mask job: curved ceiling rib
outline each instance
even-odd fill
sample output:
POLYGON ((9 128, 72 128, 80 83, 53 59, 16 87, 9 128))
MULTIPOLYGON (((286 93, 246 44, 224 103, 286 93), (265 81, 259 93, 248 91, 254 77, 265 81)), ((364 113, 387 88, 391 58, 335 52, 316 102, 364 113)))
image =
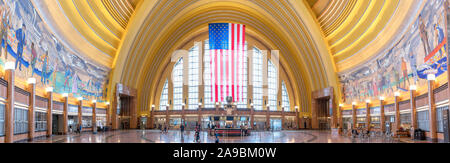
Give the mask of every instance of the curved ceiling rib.
POLYGON ((123 46, 120 50, 112 82, 121 83, 139 89, 138 103, 140 108, 148 108, 157 83, 156 79, 163 71, 164 65, 169 63, 171 53, 200 31, 206 31, 208 22, 233 22, 247 24, 248 32, 266 42, 274 49, 279 49, 282 57, 281 62, 291 68, 288 71, 296 86, 297 95, 296 103, 309 109, 311 92, 329 86, 337 86, 337 80, 334 63, 327 49, 318 24, 314 20, 313 16, 303 2, 291 1, 268 1, 250 0, 246 1, 236 0, 187 0, 185 1, 162 1, 154 2, 144 1, 142 6, 155 6, 142 8, 142 12, 137 9, 136 13, 142 20, 137 19, 131 22, 130 26, 140 26, 131 31, 136 36, 126 36, 125 42, 133 42, 123 46))
MULTIPOLYGON (((62 0, 58 0, 58 4, 75 29, 83 36, 85 40, 104 53, 109 55, 110 57, 114 58, 121 43, 122 38, 126 30, 128 22, 134 13, 135 8, 140 1, 134 0, 62 0)), ((110 64, 112 66, 112 60, 110 64)))
POLYGON ((372 58, 388 46, 392 45, 392 40, 396 38, 403 29, 404 24, 410 24, 412 19, 407 15, 414 15, 419 11, 417 10, 421 5, 422 1, 380 0, 307 0, 310 4, 317 16, 318 21, 321 25, 323 33, 328 41, 330 49, 337 67, 338 72, 345 71, 360 65, 372 58))

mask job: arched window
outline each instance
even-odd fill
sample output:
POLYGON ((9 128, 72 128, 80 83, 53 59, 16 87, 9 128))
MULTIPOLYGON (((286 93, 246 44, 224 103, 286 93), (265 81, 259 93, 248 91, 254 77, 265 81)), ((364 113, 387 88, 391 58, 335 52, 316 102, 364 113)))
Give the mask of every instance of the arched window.
POLYGON ((183 98, 183 58, 180 58, 178 62, 175 64, 173 72, 173 110, 182 110, 183 98))
POLYGON ((287 88, 284 81, 282 83, 282 106, 284 107, 284 111, 288 112, 291 111, 290 106, 289 96, 287 90, 287 88))
POLYGON ((268 63, 268 103, 271 111, 276 111, 277 109, 277 101, 278 89, 277 91, 278 85, 278 74, 276 66, 269 60, 268 63))
POLYGON ((199 98, 199 69, 200 71, 199 62, 199 47, 200 46, 196 45, 189 51, 189 78, 189 85, 188 83, 189 89, 189 94, 188 99, 189 97, 188 109, 193 110, 198 108, 199 98))
POLYGON ((168 80, 166 80, 164 85, 163 88, 162 93, 160 99, 160 103, 159 110, 166 110, 166 107, 168 103, 168 80))
POLYGON ((204 55, 204 72, 203 76, 204 84, 204 98, 203 102, 204 104, 204 108, 215 108, 215 103, 212 98, 211 93, 212 93, 211 76, 211 64, 210 51, 209 40, 206 40, 205 43, 204 50, 205 48, 204 55))
POLYGON ((263 108, 263 61, 263 57, 260 50, 255 47, 254 49, 253 62, 253 72, 252 70, 253 76, 253 102, 255 110, 262 110, 263 108))
POLYGON ((243 59, 244 57, 243 64, 243 74, 240 78, 242 77, 242 84, 243 82, 242 91, 242 96, 243 94, 242 100, 241 100, 237 103, 237 107, 240 108, 248 108, 247 102, 248 102, 247 98, 248 86, 248 57, 247 48, 247 44, 246 42, 244 49, 244 54, 243 59))

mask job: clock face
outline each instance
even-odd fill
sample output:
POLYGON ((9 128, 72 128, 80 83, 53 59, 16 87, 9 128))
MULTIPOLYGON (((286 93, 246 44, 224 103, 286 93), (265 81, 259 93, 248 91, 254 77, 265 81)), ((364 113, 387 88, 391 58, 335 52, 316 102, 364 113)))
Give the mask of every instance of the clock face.
POLYGON ((229 95, 226 99, 228 103, 232 103, 233 102, 233 98, 230 96, 229 95))

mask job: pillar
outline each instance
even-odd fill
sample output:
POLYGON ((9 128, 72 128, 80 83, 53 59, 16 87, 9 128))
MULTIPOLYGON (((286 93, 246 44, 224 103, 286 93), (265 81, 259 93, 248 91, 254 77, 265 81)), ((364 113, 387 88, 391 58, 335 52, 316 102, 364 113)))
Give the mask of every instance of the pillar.
POLYGON ((168 126, 169 126, 170 118, 170 116, 169 112, 170 106, 166 106, 166 120, 165 125, 168 126))
POLYGON ((14 112, 15 94, 14 96, 15 90, 15 67, 14 62, 7 62, 5 65, 5 76, 8 83, 7 90, 7 98, 5 110, 5 122, 4 120, 5 127, 5 131, 4 142, 7 143, 13 143, 14 131, 14 112))
POLYGON ((266 128, 269 128, 271 124, 270 123, 270 108, 271 107, 267 106, 266 115, 266 128))
POLYGON ((366 101, 366 129, 370 131, 371 128, 370 124, 371 126, 371 119, 370 106, 370 102, 368 101, 366 101))
POLYGON ((66 94, 64 98, 63 114, 63 135, 69 134, 68 133, 68 95, 66 94))
MULTIPOLYGON (((416 90, 415 86, 410 86, 410 97, 411 113, 411 124, 414 130, 417 129, 418 129, 417 116, 417 112, 416 101, 415 97, 416 99, 416 90)), ((412 134, 411 137, 412 138, 414 139, 414 134, 412 134)))
POLYGON ((115 96, 114 95, 113 100, 111 112, 111 118, 112 130, 117 130, 118 128, 117 112, 118 104, 119 97, 115 93, 113 94, 117 96, 115 96))
POLYGON ((312 102, 311 117, 312 115, 311 120, 311 125, 312 129, 319 129, 319 125, 318 116, 317 117, 318 113, 318 108, 321 106, 318 104, 318 100, 314 99, 313 98, 312 102))
MULTIPOLYGON (((396 92, 397 95, 395 95, 395 106, 394 104, 395 110, 395 131, 396 131, 398 131, 401 127, 400 111, 399 108, 399 96, 396 92)), ((397 135, 396 132, 393 134, 396 135, 397 135)))
POLYGON ((48 99, 47 112, 47 137, 51 137, 53 133, 52 132, 52 118, 53 102, 53 88, 47 88, 47 95, 48 99))
MULTIPOLYGON (((82 120, 83 112, 82 114, 83 104, 83 99, 81 98, 77 99, 79 100, 78 107, 78 125, 82 126, 82 120)), ((80 132, 82 132, 81 130, 80 132)))
POLYGON ((31 142, 33 140, 35 131, 35 106, 36 88, 36 79, 32 78, 28 79, 28 90, 30 93, 29 102, 29 106, 28 123, 28 127, 29 131, 28 134, 28 138, 31 142))
POLYGON ((385 133, 386 131, 385 116, 384 101, 384 97, 380 97, 380 125, 381 125, 380 127, 382 132, 385 133))
POLYGON ((185 109, 186 107, 184 103, 182 106, 181 115, 181 119, 184 124, 185 121, 185 109))
POLYGON ((300 117, 301 116, 299 110, 298 106, 295 106, 295 112, 296 112, 295 116, 296 114, 295 119, 296 117, 295 121, 296 119, 297 129, 303 129, 303 127, 300 117))
POLYGON ((131 106, 130 111, 131 115, 130 124, 130 128, 133 129, 137 129, 137 124, 138 122, 137 115, 136 98, 137 97, 131 97, 130 100, 131 104, 129 105, 131 106))
POLYGON ((97 129, 96 116, 96 112, 97 102, 94 100, 92 104, 92 130, 94 134, 97 133, 97 129))
POLYGON ((357 118, 356 114, 357 115, 356 113, 357 109, 356 104, 352 104, 352 115, 353 129, 356 129, 357 127, 357 119, 355 118, 357 118))
POLYGON ((343 129, 343 124, 344 126, 343 119, 343 107, 342 109, 343 105, 339 105, 339 130, 342 131, 343 129))
POLYGON ((147 128, 152 129, 153 129, 154 123, 154 115, 155 105, 152 105, 152 106, 149 116, 148 120, 148 124, 147 128))
POLYGON ((428 95, 429 107, 430 131, 431 139, 433 142, 437 142, 438 139, 437 134, 437 125, 436 118, 437 120, 436 112, 436 108, 434 91, 435 85, 435 76, 433 75, 428 75, 428 95))
POLYGON ((254 107, 252 103, 251 105, 251 120, 250 121, 252 129, 255 129, 254 120, 254 107))
POLYGON ((109 101, 106 105, 106 126, 110 126, 111 120, 110 110, 110 106, 109 101))
POLYGON ((283 106, 282 109, 282 129, 284 130, 286 128, 285 123, 285 111, 283 106))

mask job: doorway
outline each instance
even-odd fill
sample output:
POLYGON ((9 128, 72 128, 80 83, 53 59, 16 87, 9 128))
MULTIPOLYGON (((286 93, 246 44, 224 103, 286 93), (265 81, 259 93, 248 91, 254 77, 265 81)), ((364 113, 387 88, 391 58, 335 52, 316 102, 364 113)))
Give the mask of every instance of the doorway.
POLYGON ((317 109, 317 115, 319 127, 319 130, 330 130, 331 128, 331 111, 329 105, 329 98, 325 98, 321 99, 317 99, 318 106, 317 109))

